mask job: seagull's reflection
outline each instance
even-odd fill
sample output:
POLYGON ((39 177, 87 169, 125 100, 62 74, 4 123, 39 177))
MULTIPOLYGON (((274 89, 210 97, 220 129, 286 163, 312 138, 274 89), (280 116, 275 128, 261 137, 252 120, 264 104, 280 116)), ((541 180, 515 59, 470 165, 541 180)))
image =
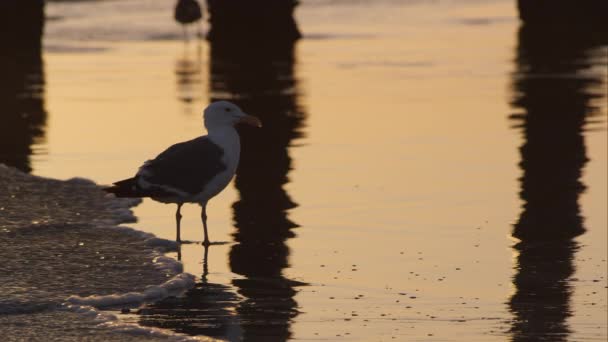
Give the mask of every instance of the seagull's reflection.
MULTIPOLYGON (((203 271, 201 277, 201 282, 203 283, 207 283, 207 277, 209 273, 208 262, 209 247, 214 244, 208 245, 202 244, 200 245, 204 248, 203 253, 203 263, 202 261, 203 271)), ((177 260, 181 262, 182 260, 182 247, 184 243, 183 242, 181 243, 177 243, 176 246, 176 250, 177 260)))
POLYGON ((177 94, 178 100, 184 104, 187 112, 194 112, 194 108, 190 104, 203 94, 202 83, 202 44, 199 40, 194 48, 188 44, 184 43, 182 54, 176 61, 175 68, 177 94))
POLYGON ((0 67, 0 162, 17 168, 25 172, 31 172, 30 156, 33 152, 32 146, 44 138, 44 130, 47 114, 44 107, 44 76, 41 46, 44 20, 44 1, 0 1, 0 10, 0 67))
MULTIPOLYGON (((233 311, 239 299, 230 286, 208 282, 209 268, 209 246, 203 246, 202 276, 199 282, 182 297, 170 297, 153 304, 147 305, 140 310, 139 324, 167 329, 184 334, 206 336, 234 341, 241 340, 242 333, 239 320, 233 311)), ((177 250, 178 260, 182 257, 182 245, 178 244, 177 250)), ((198 249, 200 244, 194 244, 198 249)))
POLYGON ((571 314, 570 300, 572 293, 571 277, 575 271, 574 258, 580 245, 572 239, 585 232, 579 204, 579 196, 586 189, 581 180, 582 170, 587 161, 584 134, 589 117, 597 113, 598 109, 594 101, 603 96, 602 71, 596 72, 605 62, 605 58, 597 47, 606 43, 605 39, 584 30, 579 32, 570 26, 563 30, 552 27, 523 25, 519 31, 515 73, 513 77, 514 98, 512 104, 517 113, 510 117, 514 125, 522 131, 524 141, 520 149, 522 174, 520 195, 524 206, 512 234, 521 241, 513 247, 517 253, 517 271, 512 282, 516 289, 508 304, 514 318, 510 328, 513 341, 567 341, 570 330, 567 321, 571 314))

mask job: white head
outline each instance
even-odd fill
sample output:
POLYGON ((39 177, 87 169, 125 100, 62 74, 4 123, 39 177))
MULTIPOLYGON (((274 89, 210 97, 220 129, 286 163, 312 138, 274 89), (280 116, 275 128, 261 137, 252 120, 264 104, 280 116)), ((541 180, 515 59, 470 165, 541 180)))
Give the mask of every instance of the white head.
POLYGON ((258 118, 245 113, 236 105, 227 101, 218 101, 210 104, 204 111, 204 124, 208 131, 218 128, 232 127, 238 123, 245 123, 257 127, 262 127, 261 121, 258 118))

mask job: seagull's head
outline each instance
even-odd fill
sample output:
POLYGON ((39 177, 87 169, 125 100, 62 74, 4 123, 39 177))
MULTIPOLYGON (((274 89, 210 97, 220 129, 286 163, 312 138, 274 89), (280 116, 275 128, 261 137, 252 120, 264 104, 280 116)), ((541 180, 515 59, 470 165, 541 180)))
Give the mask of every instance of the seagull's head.
POLYGON ((227 101, 218 101, 210 104, 204 111, 204 120, 205 126, 208 130, 217 127, 230 127, 239 123, 243 123, 257 127, 261 127, 262 123, 257 117, 246 114, 236 105, 227 101))

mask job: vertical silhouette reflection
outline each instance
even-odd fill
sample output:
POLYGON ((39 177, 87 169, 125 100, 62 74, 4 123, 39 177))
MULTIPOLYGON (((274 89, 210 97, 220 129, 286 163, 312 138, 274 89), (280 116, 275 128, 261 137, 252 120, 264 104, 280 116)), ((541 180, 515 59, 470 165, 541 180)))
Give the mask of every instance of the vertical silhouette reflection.
POLYGON ((43 0, 29 1, 8 0, 0 2, 0 163, 11 165, 25 172, 31 172, 30 158, 33 144, 44 137, 44 127, 46 120, 46 113, 44 107, 44 79, 41 52, 41 44, 44 22, 44 4, 43 0))
POLYGON ((186 109, 188 112, 192 112, 190 105, 194 100, 202 94, 202 50, 201 43, 197 42, 195 47, 191 50, 190 44, 184 42, 182 56, 177 59, 175 65, 176 85, 178 100, 186 105, 186 109))
POLYGON ((288 218, 288 210, 297 206, 284 189, 292 165, 288 150, 292 141, 302 136, 301 130, 305 115, 298 102, 297 81, 294 76, 294 45, 299 33, 291 15, 295 2, 287 1, 281 2, 271 1, 271 11, 261 5, 237 1, 227 8, 214 1, 208 1, 212 27, 209 35, 211 59, 211 101, 226 99, 236 103, 246 112, 259 117, 263 123, 263 129, 240 128, 242 151, 235 182, 240 198, 233 206, 236 231, 234 235, 235 244, 230 250, 230 266, 233 272, 245 278, 232 281, 244 299, 236 307, 240 317, 244 340, 282 341, 291 337, 290 326, 291 319, 298 314, 294 287, 302 284, 285 278, 282 271, 288 266, 289 249, 285 240, 294 237, 292 229, 298 226, 288 218), (260 27, 254 28, 251 18, 255 18, 260 27), (234 4, 245 5, 238 10, 234 4), (271 21, 265 21, 267 16, 273 17, 271 21), (240 25, 233 25, 243 19, 240 25))
MULTIPOLYGON (((284 189, 292 163, 288 152, 292 141, 302 136, 302 126, 306 115, 298 103, 297 81, 294 75, 294 46, 299 34, 295 25, 282 30, 267 30, 271 25, 255 15, 256 11, 266 11, 268 7, 240 2, 217 2, 209 1, 213 34, 209 35, 210 49, 210 101, 231 100, 248 113, 260 117, 264 126, 260 129, 239 127, 242 145, 240 162, 235 181, 240 198, 233 206, 236 230, 229 257, 231 270, 243 277, 232 281, 240 297, 230 287, 207 282, 207 260, 205 251, 203 279, 182 298, 170 298, 148 306, 140 312, 140 324, 171 329, 182 333, 248 341, 285 341, 291 336, 290 322, 298 313, 295 299, 296 287, 305 284, 285 278, 282 271, 288 266, 289 249, 285 241, 295 236, 292 229, 298 226, 288 218, 288 210, 297 206, 284 189), (234 18, 249 15, 250 19, 244 23, 234 18), (249 26, 254 21, 250 18, 257 18, 260 29, 249 26), (218 16, 228 21, 229 26, 217 23, 218 16)), ((295 4, 288 1, 276 4, 273 0, 269 2, 284 10, 270 9, 270 13, 282 13, 290 16, 295 4)), ((291 22, 285 18, 275 17, 275 22, 291 22)))
POLYGON ((585 232, 578 200, 585 187, 581 180, 582 170, 588 160, 584 140, 585 127, 592 115, 599 113, 599 109, 594 105, 603 94, 602 73, 593 72, 606 65, 606 58, 597 47, 607 42, 590 27, 543 24, 524 19, 531 16, 522 12, 524 23, 519 31, 515 73, 513 77, 513 97, 512 105, 517 112, 510 117, 515 126, 523 132, 524 142, 520 149, 522 174, 520 196, 523 201, 522 211, 513 229, 513 236, 520 240, 514 247, 517 254, 517 271, 513 280, 516 290, 508 304, 514 316, 511 331, 513 341, 567 341, 570 331, 566 320, 571 316, 570 300, 572 289, 570 278, 575 271, 574 258, 579 246, 573 238, 585 232))
POLYGON ((263 45, 276 46, 280 44, 290 45, 302 36, 293 15, 294 10, 298 3, 298 0, 264 0, 260 1, 238 0, 207 0, 207 7, 209 14, 210 29, 207 37, 209 41, 217 43, 222 41, 228 45, 232 44, 254 48, 263 45))

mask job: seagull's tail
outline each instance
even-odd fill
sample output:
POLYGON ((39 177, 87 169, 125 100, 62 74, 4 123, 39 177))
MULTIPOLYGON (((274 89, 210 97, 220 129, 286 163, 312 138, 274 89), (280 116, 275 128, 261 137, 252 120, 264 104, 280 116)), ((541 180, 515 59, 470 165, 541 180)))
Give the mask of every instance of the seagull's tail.
POLYGON ((142 193, 142 191, 138 189, 135 177, 127 179, 116 182, 111 186, 103 188, 104 191, 114 194, 117 197, 146 197, 146 194, 142 193))

